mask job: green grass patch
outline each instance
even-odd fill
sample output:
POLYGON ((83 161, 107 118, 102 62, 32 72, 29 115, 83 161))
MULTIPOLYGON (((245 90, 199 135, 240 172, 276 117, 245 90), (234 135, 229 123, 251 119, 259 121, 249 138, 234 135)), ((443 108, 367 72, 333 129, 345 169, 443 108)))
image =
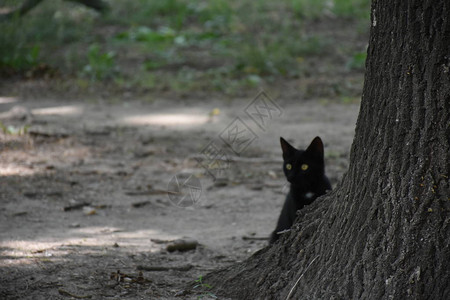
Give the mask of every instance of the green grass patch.
MULTIPOLYGON (((209 0, 173 0, 159 1, 135 0, 131 1, 109 0, 111 8, 108 14, 102 15, 70 1, 45 1, 22 18, 0 23, 0 71, 11 70, 24 73, 42 63, 49 65, 66 75, 89 82, 107 81, 130 88, 153 90, 169 89, 175 91, 208 90, 228 93, 243 88, 252 87, 256 88, 269 81, 301 78, 315 73, 317 62, 327 61, 331 66, 324 68, 333 71, 340 66, 351 72, 364 70, 365 57, 362 50, 349 45, 343 48, 345 53, 337 52, 335 45, 337 41, 311 24, 322 22, 336 23, 340 19, 350 20, 358 24, 369 24, 370 0, 285 0, 277 2, 266 0, 209 0), (349 57, 347 65, 343 66, 342 57, 349 57)), ((1 6, 19 2, 10 0, 1 6)))
POLYGON ((317 1, 309 0, 291 0, 291 6, 296 15, 302 18, 308 18, 317 19, 330 16, 349 18, 368 19, 370 15, 370 2, 366 0, 315 0, 317 1))
POLYGON ((89 46, 87 54, 88 64, 83 67, 82 74, 88 77, 93 81, 110 79, 115 77, 118 72, 118 68, 115 62, 115 54, 113 51, 105 52, 101 52, 99 44, 93 44, 89 46))

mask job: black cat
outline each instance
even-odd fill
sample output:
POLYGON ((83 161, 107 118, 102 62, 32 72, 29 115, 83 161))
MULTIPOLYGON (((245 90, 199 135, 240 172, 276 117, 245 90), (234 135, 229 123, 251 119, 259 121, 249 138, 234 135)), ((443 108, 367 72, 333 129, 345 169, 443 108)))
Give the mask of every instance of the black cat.
POLYGON ((296 211, 301 209, 306 205, 310 204, 318 197, 326 193, 327 190, 331 190, 331 186, 329 181, 325 174, 324 157, 324 152, 322 140, 318 137, 314 138, 306 150, 297 150, 280 136, 280 141, 283 154, 284 163, 283 168, 285 175, 290 185, 290 190, 287 196, 280 215, 276 228, 272 234, 270 239, 270 243, 274 243, 279 237, 278 232, 288 229, 291 227, 296 217, 296 211))

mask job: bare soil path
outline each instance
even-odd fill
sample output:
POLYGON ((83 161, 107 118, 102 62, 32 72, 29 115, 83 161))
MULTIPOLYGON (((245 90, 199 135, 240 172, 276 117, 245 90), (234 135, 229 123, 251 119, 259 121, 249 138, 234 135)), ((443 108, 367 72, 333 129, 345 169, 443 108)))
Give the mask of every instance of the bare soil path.
POLYGON ((345 171, 359 105, 324 103, 317 101, 285 101, 281 98, 273 100, 283 109, 261 128, 244 111, 253 99, 240 99, 230 102, 212 100, 207 102, 166 100, 162 99, 151 103, 135 101, 116 103, 44 100, 22 101, 12 98, 0 98, 0 122, 18 129, 26 123, 30 124, 27 135, 0 134, 0 299, 184 299, 211 298, 206 286, 200 284, 196 289, 186 290, 186 286, 212 270, 244 259, 268 243, 257 238, 268 236, 274 227, 287 190, 282 172, 279 136, 292 140, 296 146, 305 147, 318 134, 325 141, 326 171, 334 187, 345 171), (256 136, 239 155, 228 152, 231 161, 224 172, 226 178, 214 181, 197 160, 210 142, 219 141, 229 133, 237 116, 256 136), (184 208, 176 207, 167 196, 168 183, 179 172, 194 174, 201 182, 201 195, 194 204, 184 208), (181 238, 193 239, 199 243, 194 250, 168 252, 169 242, 181 238))

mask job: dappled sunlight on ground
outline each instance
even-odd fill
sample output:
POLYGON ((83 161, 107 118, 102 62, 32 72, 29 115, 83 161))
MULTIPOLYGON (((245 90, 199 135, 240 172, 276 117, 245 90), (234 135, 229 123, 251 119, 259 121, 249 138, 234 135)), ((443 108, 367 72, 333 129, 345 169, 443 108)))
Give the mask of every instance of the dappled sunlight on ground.
POLYGON ((56 145, 47 146, 44 150, 38 145, 36 141, 27 136, 8 135, 4 136, 0 132, 0 151, 2 155, 0 155, 0 176, 14 176, 27 177, 36 176, 48 173, 57 168, 63 168, 72 166, 88 160, 92 157, 91 148, 81 145, 74 145, 70 139, 64 138, 55 139, 56 145))
MULTIPOLYGON (((76 246, 80 246, 84 247, 83 252, 94 254, 107 248, 120 247, 125 247, 130 251, 143 251, 150 253, 160 251, 161 247, 151 242, 150 238, 161 240, 173 240, 179 238, 179 236, 172 235, 153 229, 145 229, 133 231, 126 231, 117 227, 99 226, 89 226, 89 227, 69 229, 62 228, 58 233, 54 230, 50 233, 43 233, 43 237, 38 235, 33 239, 5 239, 0 242, 0 257, 6 257, 10 259, 22 258, 45 257, 52 257, 61 256, 66 254, 67 247, 76 246)), ((0 266, 7 264, 8 265, 15 262, 8 261, 6 264, 0 260, 0 266)))
POLYGON ((206 114, 189 114, 175 113, 173 114, 155 114, 137 115, 124 117, 122 120, 123 123, 129 125, 149 125, 172 126, 196 126, 205 124, 210 121, 210 117, 206 114))
POLYGON ((18 102, 18 98, 16 97, 10 97, 0 96, 0 104, 9 104, 13 103, 18 102))
POLYGON ((16 164, 2 164, 0 161, 0 176, 32 176, 39 172, 37 171, 39 170, 31 169, 29 167, 16 164))
POLYGON ((66 106, 58 106, 43 108, 38 108, 34 109, 31 111, 33 115, 53 115, 68 116, 72 116, 81 115, 84 111, 84 107, 80 105, 70 105, 66 106))

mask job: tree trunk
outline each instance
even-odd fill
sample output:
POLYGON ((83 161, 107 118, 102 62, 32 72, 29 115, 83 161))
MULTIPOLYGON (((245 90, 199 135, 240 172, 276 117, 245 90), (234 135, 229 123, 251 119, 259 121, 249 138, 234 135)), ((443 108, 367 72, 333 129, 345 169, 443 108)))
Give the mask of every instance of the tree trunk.
POLYGON ((450 200, 449 196, 450 78, 450 2, 446 0, 425 1, 421 0, 374 0, 372 4, 371 28, 363 96, 350 157, 349 170, 336 189, 302 210, 291 232, 284 234, 278 243, 261 250, 244 262, 206 276, 204 281, 212 285, 217 294, 240 299, 288 299, 322 299, 450 299, 450 200))
POLYGON ((108 3, 101 0, 69 0, 67 1, 76 2, 82 4, 99 12, 105 12, 109 10, 109 6, 108 3))
POLYGON ((0 15, 0 20, 8 20, 13 18, 14 17, 21 17, 27 13, 36 6, 44 0, 27 0, 23 2, 23 4, 17 9, 0 15))

